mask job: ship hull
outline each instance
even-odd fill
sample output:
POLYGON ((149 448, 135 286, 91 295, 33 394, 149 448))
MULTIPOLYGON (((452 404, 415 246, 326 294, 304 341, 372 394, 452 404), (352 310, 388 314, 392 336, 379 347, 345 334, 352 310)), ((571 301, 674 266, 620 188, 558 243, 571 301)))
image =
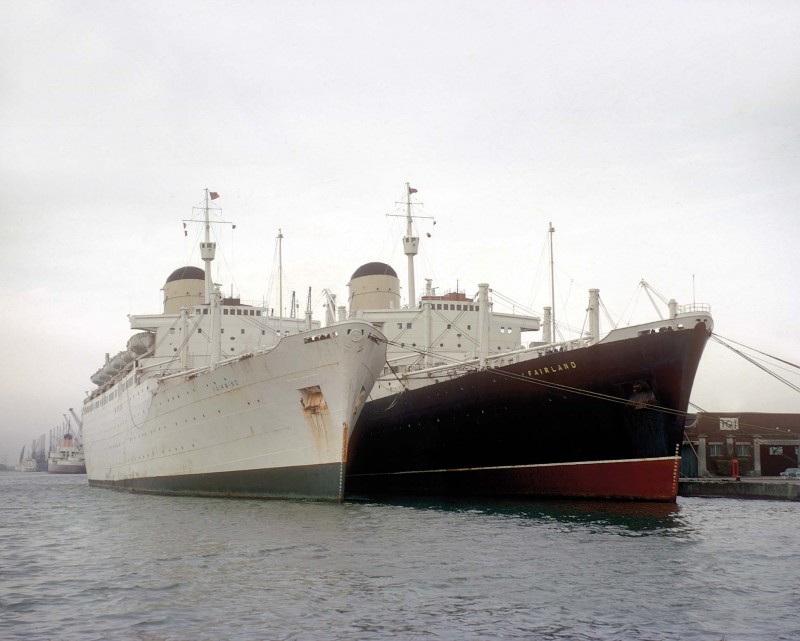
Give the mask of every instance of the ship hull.
POLYGON ((86 472, 85 464, 81 462, 58 462, 48 461, 48 473, 55 474, 85 474, 86 472))
POLYGON ((154 378, 134 369, 88 400, 84 407, 83 440, 88 480, 91 485, 140 492, 185 495, 343 500, 344 462, 350 431, 386 358, 382 335, 364 322, 349 322, 319 331, 286 336, 271 350, 243 355, 208 368, 154 378))
POLYGON ((702 322, 693 329, 647 333, 627 339, 538 357, 461 375, 368 402, 351 437, 347 468, 347 494, 353 498, 392 495, 485 496, 545 496, 674 501, 677 494, 680 447, 691 387, 709 332, 702 322), (636 388, 642 384, 653 393, 647 402, 642 402, 636 388))
POLYGON ((340 488, 343 465, 337 463, 237 470, 233 471, 117 479, 113 480, 90 480, 90 484, 95 486, 146 493, 216 497, 305 499, 340 500, 340 488))
POLYGON ((84 457, 80 447, 76 447, 71 440, 65 440, 64 444, 59 446, 49 454, 47 462, 47 472, 53 474, 84 474, 86 470, 84 457))

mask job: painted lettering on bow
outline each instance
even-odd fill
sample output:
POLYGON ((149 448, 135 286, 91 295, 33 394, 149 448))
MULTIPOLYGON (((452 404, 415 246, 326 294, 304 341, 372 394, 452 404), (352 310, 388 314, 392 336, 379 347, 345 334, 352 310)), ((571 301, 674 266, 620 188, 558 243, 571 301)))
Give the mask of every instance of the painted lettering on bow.
POLYGON ((559 364, 533 369, 526 372, 526 376, 533 377, 542 376, 554 374, 559 372, 578 368, 575 361, 570 361, 559 364))
POLYGON ((233 379, 229 381, 227 380, 220 382, 215 382, 212 387, 215 392, 217 392, 228 389, 232 389, 239 386, 239 383, 237 379, 233 379))

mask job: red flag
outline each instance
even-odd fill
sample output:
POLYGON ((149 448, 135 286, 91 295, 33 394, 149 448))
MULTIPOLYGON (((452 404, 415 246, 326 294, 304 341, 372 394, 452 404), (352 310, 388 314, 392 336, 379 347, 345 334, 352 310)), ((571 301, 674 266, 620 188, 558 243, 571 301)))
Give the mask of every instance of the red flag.
POLYGON ((219 197, 219 194, 216 192, 210 192, 209 195, 211 200, 213 200, 219 197))
POLYGON ((418 190, 414 188, 409 186, 408 189, 408 193, 410 194, 417 193, 418 190))

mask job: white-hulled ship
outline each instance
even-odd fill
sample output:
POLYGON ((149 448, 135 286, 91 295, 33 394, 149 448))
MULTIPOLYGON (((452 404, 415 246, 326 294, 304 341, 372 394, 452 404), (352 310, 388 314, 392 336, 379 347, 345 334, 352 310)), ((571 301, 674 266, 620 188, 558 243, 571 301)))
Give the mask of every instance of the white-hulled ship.
MULTIPOLYGON (((51 431, 50 436, 51 447, 47 459, 47 472, 53 474, 82 474, 86 472, 83 448, 80 438, 73 433, 70 419, 64 414, 65 424, 51 431)), ((81 430, 81 421, 71 407, 70 412, 77 422, 78 430, 81 430)))
POLYGON ((419 301, 415 297, 413 263, 420 241, 412 232, 411 187, 407 185, 405 253, 408 258, 408 308, 400 307, 400 282, 393 267, 376 261, 359 267, 349 282, 349 318, 368 320, 384 333, 389 343, 387 369, 377 382, 355 428, 347 461, 347 492, 352 498, 391 495, 490 496, 555 496, 674 501, 677 496, 681 446, 689 397, 701 356, 714 324, 708 306, 700 303, 681 307, 669 300, 669 319, 613 330, 601 338, 599 328, 600 292, 590 289, 588 333, 575 340, 557 342, 552 308, 545 308, 543 341, 523 344, 524 333, 540 329, 539 317, 493 311, 488 284, 479 284, 476 298, 457 292, 437 296, 429 284, 419 301))
POLYGON ((343 500, 344 494, 344 466, 350 433, 385 361, 385 340, 380 331, 363 321, 341 322, 321 330, 308 313, 305 319, 272 317, 262 308, 242 304, 239 299, 223 299, 211 280, 211 266, 217 245, 210 240, 209 202, 217 195, 206 190, 204 210, 205 240, 199 245, 205 268, 183 267, 171 273, 164 286, 164 313, 130 316, 131 329, 138 332, 128 341, 127 348, 109 360, 90 379, 98 386, 84 401, 82 434, 88 480, 91 485, 157 493, 220 496, 343 500))
POLYGON ((36 459, 31 455, 25 456, 25 449, 24 445, 20 455, 19 463, 17 467, 17 471, 34 472, 38 471, 38 465, 36 459))
POLYGON ((82 474, 86 472, 85 461, 81 444, 70 432, 66 432, 55 447, 48 453, 47 468, 48 473, 55 474, 82 474))

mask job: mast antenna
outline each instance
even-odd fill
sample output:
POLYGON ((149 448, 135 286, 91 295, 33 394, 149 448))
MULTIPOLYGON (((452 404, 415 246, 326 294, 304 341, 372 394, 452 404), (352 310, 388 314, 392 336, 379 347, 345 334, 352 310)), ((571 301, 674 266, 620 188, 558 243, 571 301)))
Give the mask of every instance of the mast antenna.
POLYGON ((400 216, 406 218, 406 235, 403 239, 404 252, 408 259, 408 303, 409 309, 415 308, 416 304, 415 277, 414 272, 414 257, 418 252, 419 242, 419 238, 412 235, 413 231, 412 226, 413 218, 424 218, 433 219, 433 217, 427 216, 412 216, 411 203, 411 195, 419 191, 406 182, 406 200, 402 203, 396 203, 406 205, 406 215, 386 214, 389 216, 400 216))
MULTIPOLYGON (((219 197, 219 194, 206 188, 205 193, 203 209, 204 218, 203 222, 204 226, 204 239, 200 244, 200 248, 201 258, 204 262, 205 280, 205 305, 210 304, 211 298, 214 292, 214 287, 211 275, 211 264, 215 258, 216 246, 216 242, 211 241, 210 235, 211 223, 231 224, 235 230, 235 225, 228 221, 210 221, 210 201, 214 200, 219 197)), ((186 228, 186 223, 191 222, 197 222, 196 218, 189 220, 183 220, 184 234, 187 235, 186 228)), ((198 208, 194 206, 193 211, 198 208)))
POLYGON ((554 274, 553 240, 553 236, 555 229, 550 221, 548 230, 549 236, 550 262, 551 300, 551 316, 552 336, 551 341, 556 342, 556 328, 555 305, 554 274))
POLYGON ((278 260, 279 262, 278 267, 279 289, 278 322, 278 327, 279 335, 282 335, 282 317, 283 313, 282 300, 282 241, 283 237, 281 229, 279 228, 277 239, 278 241, 278 260))

